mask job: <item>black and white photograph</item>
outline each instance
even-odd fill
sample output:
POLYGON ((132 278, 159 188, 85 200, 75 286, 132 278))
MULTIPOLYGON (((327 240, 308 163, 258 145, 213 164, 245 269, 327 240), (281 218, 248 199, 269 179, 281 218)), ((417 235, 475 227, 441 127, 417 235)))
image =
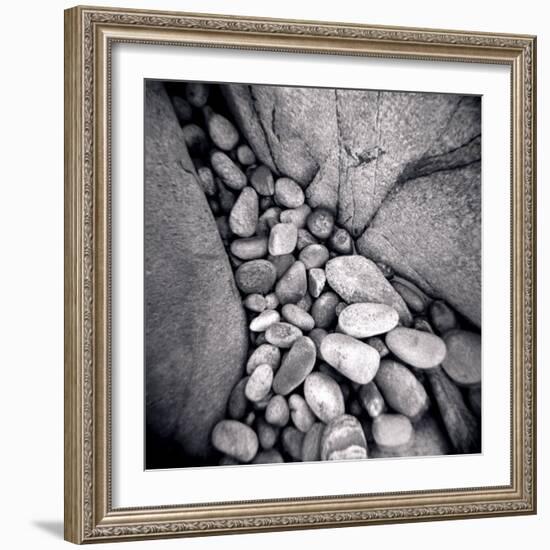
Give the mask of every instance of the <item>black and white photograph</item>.
POLYGON ((147 79, 144 83, 144 165, 145 469, 252 465, 297 462, 363 460, 481 453, 482 363, 481 96, 443 93, 330 88, 147 79))

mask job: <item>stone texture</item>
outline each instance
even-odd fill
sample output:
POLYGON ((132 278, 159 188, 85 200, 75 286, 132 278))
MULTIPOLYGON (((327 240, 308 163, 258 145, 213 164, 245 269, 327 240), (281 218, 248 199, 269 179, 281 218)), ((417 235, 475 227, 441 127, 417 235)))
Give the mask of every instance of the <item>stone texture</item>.
POLYGON ((214 461, 209 439, 213 426, 223 418, 231 390, 242 375, 247 349, 246 319, 230 266, 213 217, 186 149, 179 123, 163 86, 158 82, 149 82, 146 87, 145 150, 145 280, 146 310, 146 417, 148 442, 178 448, 180 467, 182 454, 188 464, 214 461))

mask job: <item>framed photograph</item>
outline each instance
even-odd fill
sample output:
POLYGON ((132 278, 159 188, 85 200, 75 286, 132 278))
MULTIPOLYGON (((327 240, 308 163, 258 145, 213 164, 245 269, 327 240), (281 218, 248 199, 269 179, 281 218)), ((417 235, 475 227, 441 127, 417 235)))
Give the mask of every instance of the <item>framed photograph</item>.
POLYGON ((65 538, 82 543, 525 514, 536 512, 535 319, 535 100, 536 38, 531 36, 99 8, 77 7, 65 11, 65 538))

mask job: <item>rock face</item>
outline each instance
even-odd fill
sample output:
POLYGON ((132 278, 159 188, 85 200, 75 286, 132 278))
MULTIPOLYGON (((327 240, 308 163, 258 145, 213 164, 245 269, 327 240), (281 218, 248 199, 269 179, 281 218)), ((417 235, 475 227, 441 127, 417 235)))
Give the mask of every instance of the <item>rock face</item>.
POLYGON ((147 456, 148 467, 171 467, 171 462, 157 463, 155 457, 166 456, 157 449, 171 449, 173 461, 180 466, 184 461, 188 465, 212 462, 212 450, 209 441, 213 426, 224 417, 225 409, 231 390, 243 373, 247 349, 247 335, 244 312, 236 289, 232 271, 213 217, 188 154, 176 115, 162 84, 150 81, 146 86, 145 153, 145 280, 146 380, 147 456))

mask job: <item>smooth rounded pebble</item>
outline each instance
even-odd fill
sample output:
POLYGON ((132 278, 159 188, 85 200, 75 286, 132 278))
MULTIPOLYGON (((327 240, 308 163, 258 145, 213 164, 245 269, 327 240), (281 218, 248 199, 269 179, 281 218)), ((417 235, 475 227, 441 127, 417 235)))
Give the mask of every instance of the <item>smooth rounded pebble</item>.
POLYGON ((258 223, 257 232, 259 235, 266 236, 270 234, 271 228, 279 222, 280 212, 280 207, 271 207, 266 210, 263 213, 260 217, 258 223))
POLYGON ((308 332, 314 328, 314 321, 312 316, 301 308, 294 304, 285 304, 282 308, 281 312, 283 319, 297 327, 303 331, 308 332))
POLYGON ((338 328, 345 334, 358 338, 365 338, 390 331, 398 325, 399 321, 399 316, 396 310, 386 304, 372 303, 358 303, 349 305, 343 309, 338 318, 338 328))
POLYGON ((309 245, 314 244, 319 244, 317 239, 305 228, 299 228, 298 231, 297 249, 300 251, 309 245))
POLYGON ((256 313, 260 313, 266 309, 266 301, 264 297, 260 294, 250 294, 243 300, 243 304, 245 308, 256 313))
POLYGON ((232 232, 241 237, 251 237, 256 231, 258 220, 259 211, 258 196, 254 190, 250 187, 245 187, 241 192, 232 209, 229 218, 229 224, 232 232))
POLYGON ((219 177, 216 181, 218 193, 218 197, 220 208, 224 213, 229 214, 236 200, 234 193, 224 184, 219 177))
POLYGON ((385 342, 391 352, 404 362, 414 367, 422 369, 428 369, 433 368, 441 364, 445 358, 446 354, 446 346, 444 341, 439 337, 431 333, 403 327, 396 327, 386 335, 385 342))
POLYGON ((320 461, 320 447, 321 439, 325 426, 322 422, 315 422, 304 436, 302 447, 302 461, 307 462, 316 461, 320 461))
POLYGON ((481 383, 481 337, 479 334, 462 330, 452 330, 444 335, 444 340, 447 347, 447 354, 442 364, 444 370, 454 382, 461 386, 469 387, 477 385, 481 383))
POLYGON ((341 228, 336 228, 330 236, 328 241, 328 245, 332 250, 338 254, 345 255, 351 254, 353 251, 353 243, 351 235, 345 229, 341 228))
POLYGON ((307 280, 306 271, 303 263, 299 261, 295 261, 279 280, 276 285, 275 290, 281 304, 295 303, 304 297, 307 291, 307 280))
POLYGON ((246 176, 238 166, 223 151, 216 151, 211 154, 210 160, 212 168, 227 187, 238 191, 246 187, 247 181, 246 176))
POLYGON ((290 418, 290 413, 287 401, 282 395, 274 395, 270 400, 265 410, 265 418, 267 422, 275 426, 282 427, 286 425, 290 418))
POLYGON ((256 431, 259 441, 261 448, 265 450, 269 450, 274 446, 277 441, 279 435, 278 428, 275 427, 267 422, 265 419, 260 417, 257 422, 256 427, 256 431))
POLYGON ((250 173, 250 183, 259 195, 264 196, 270 196, 274 194, 274 179, 271 170, 265 165, 260 165, 252 170, 250 173))
POLYGON ((246 370, 247 374, 251 374, 259 364, 266 364, 270 365, 273 371, 277 370, 279 366, 281 358, 281 353, 278 347, 267 343, 265 343, 258 346, 251 355, 247 361, 246 370))
POLYGON ((359 398, 363 407, 371 418, 375 418, 385 411, 385 401, 375 382, 371 382, 361 386, 359 390, 359 398))
POLYGON ((245 377, 240 380, 237 383, 233 388, 230 394, 227 405, 227 414, 231 419, 242 420, 245 416, 247 411, 248 405, 245 393, 245 388, 248 381, 248 377, 245 377))
POLYGON ((318 298, 321 294, 325 286, 326 280, 326 276, 324 270, 320 268, 313 268, 308 271, 308 286, 309 292, 313 298, 318 298))
POLYGON ((243 144, 237 148, 237 159, 241 164, 246 165, 251 165, 256 162, 256 158, 251 148, 247 145, 243 144))
POLYGON ((230 250, 237 258, 244 260, 258 259, 266 256, 268 248, 268 242, 266 237, 257 236, 253 237, 236 239, 231 243, 230 250))
POLYGON ((274 309, 278 307, 279 305, 279 301, 276 294, 274 292, 270 293, 265 296, 266 308, 269 309, 274 309))
POLYGON ((206 195, 211 197, 216 194, 216 190, 217 190, 212 171, 208 166, 202 166, 197 171, 199 177, 199 181, 203 190, 206 195))
POLYGON ((274 310, 265 310, 256 317, 250 322, 249 329, 253 332, 263 332, 267 330, 271 325, 280 321, 280 315, 278 311, 274 310))
POLYGON ((343 334, 334 333, 326 335, 321 344, 321 352, 324 360, 339 372, 349 379, 360 384, 366 384, 372 380, 376 374, 380 361, 380 357, 377 351, 370 346, 350 336, 343 334))
POLYGON ((305 228, 307 218, 311 212, 311 208, 306 204, 304 204, 296 208, 288 209, 283 210, 280 215, 280 221, 284 223, 291 223, 295 225, 298 229, 305 228))
POLYGON ((258 450, 259 444, 257 436, 253 429, 241 422, 234 420, 221 420, 213 429, 211 438, 212 444, 217 450, 242 462, 250 462, 254 457, 258 450))
POLYGON ((431 301, 424 292, 408 280, 395 276, 391 282, 393 287, 401 296, 411 311, 418 313, 423 313, 431 301))
POLYGON ((292 421, 297 429, 304 433, 308 432, 315 422, 316 418, 303 397, 297 394, 292 394, 288 401, 292 421))
POLYGON ((307 337, 301 336, 296 339, 287 355, 283 359, 280 367, 277 372, 273 381, 273 391, 278 394, 283 395, 287 395, 300 385, 312 370, 315 364, 316 356, 316 349, 312 340, 307 337))
POLYGON ((303 335, 302 331, 293 325, 285 322, 280 322, 272 325, 266 330, 265 335, 267 342, 268 342, 280 348, 289 348, 293 345, 295 341, 303 335))
POLYGON ((310 295, 306 292, 306 293, 295 305, 304 311, 309 312, 311 308, 313 301, 310 295))
POLYGON ((286 177, 281 177, 275 183, 275 198, 277 203, 287 208, 296 208, 301 206, 304 202, 305 198, 304 193, 300 186, 293 180, 286 177))
POLYGON ((258 293, 263 294, 267 293, 272 289, 276 279, 276 271, 274 267, 269 261, 260 259, 245 262, 239 266, 235 273, 235 278, 237 286, 243 293, 248 294, 258 293))
POLYGON ((268 450, 260 451, 256 456, 252 462, 252 464, 268 464, 283 463, 284 460, 280 452, 275 449, 268 450))
POLYGON ((317 268, 323 267, 329 259, 329 251, 324 245, 320 244, 310 244, 301 250, 299 255, 299 259, 303 262, 306 269, 317 268))
POLYGON ((200 157, 204 155, 208 149, 208 139, 203 129, 195 124, 191 123, 186 125, 182 129, 183 137, 190 154, 193 156, 200 157))
POLYGON ((287 223, 278 223, 272 227, 269 238, 269 253, 273 256, 278 256, 292 253, 296 247, 297 239, 297 229, 295 225, 287 223))
POLYGON ((442 334, 457 327, 458 325, 455 313, 444 301, 434 301, 430 306, 429 311, 432 324, 436 331, 440 334, 442 334))
POLYGON ((304 434, 293 426, 288 426, 283 429, 281 436, 281 442, 284 450, 294 461, 301 461, 303 440, 304 438, 304 434))
POLYGON ((330 211, 324 208, 316 208, 308 217, 307 222, 307 226, 312 235, 323 240, 327 239, 331 234, 334 227, 334 216, 330 211))
POLYGON ((366 343, 372 347, 377 350, 381 358, 383 358, 389 354, 389 350, 385 344, 383 339, 377 336, 366 338, 366 343))
POLYGON ((266 364, 261 364, 253 371, 249 378, 245 388, 245 396, 251 401, 256 402, 260 401, 266 397, 270 391, 273 379, 273 371, 270 365, 266 364))
POLYGON ((414 436, 414 429, 408 417, 400 414, 382 414, 374 419, 372 426, 372 434, 377 445, 382 449, 391 449, 405 446, 412 443, 414 436))
POLYGON ((322 435, 320 446, 320 460, 367 459, 367 444, 364 432, 360 423, 354 416, 345 414, 331 420, 327 425, 322 435))
POLYGON ((396 361, 390 360, 382 360, 378 371, 375 378, 375 382, 389 406, 397 412, 403 414, 412 419, 418 419, 427 409, 429 405, 429 398, 423 386, 409 369, 396 361))
POLYGON ((336 309, 340 301, 339 296, 333 292, 328 291, 321 294, 314 302, 310 312, 315 322, 315 327, 327 329, 337 320, 336 309))
POLYGON ((209 85, 204 83, 196 82, 191 82, 186 84, 186 98, 189 103, 193 106, 199 108, 204 106, 207 102, 209 95, 209 85))
POLYGON ((237 130, 233 124, 228 119, 207 107, 205 109, 206 122, 209 134, 212 141, 218 148, 224 151, 229 151, 235 147, 239 140, 239 135, 237 130))
POLYGON ((342 415, 345 411, 344 397, 340 387, 337 382, 327 375, 320 372, 315 372, 306 377, 304 384, 304 396, 307 403, 314 414, 323 422, 327 423, 334 418, 342 415))

